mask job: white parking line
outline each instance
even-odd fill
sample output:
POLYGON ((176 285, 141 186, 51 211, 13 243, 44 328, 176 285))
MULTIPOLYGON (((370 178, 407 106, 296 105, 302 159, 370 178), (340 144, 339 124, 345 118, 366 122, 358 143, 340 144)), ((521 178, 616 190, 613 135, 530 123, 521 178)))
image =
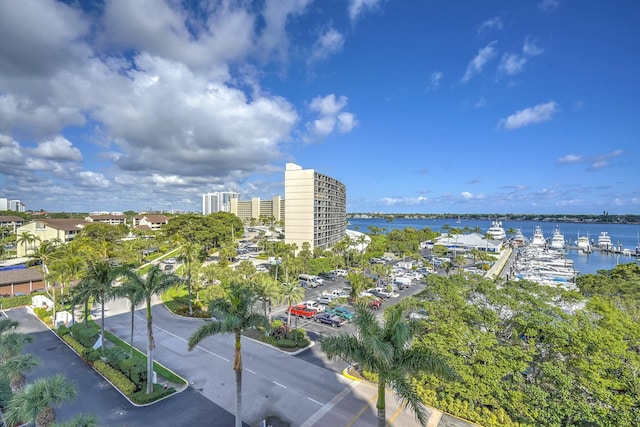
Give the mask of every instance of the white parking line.
POLYGON ((256 372, 251 370, 252 369, 248 369, 248 367, 246 370, 251 373, 254 374, 256 374, 256 372))
POLYGON ((283 388, 287 389, 287 387, 275 381, 272 381, 273 383, 283 388))
POLYGON ((307 399, 321 406, 325 405, 324 404, 309 397, 307 397, 307 399))

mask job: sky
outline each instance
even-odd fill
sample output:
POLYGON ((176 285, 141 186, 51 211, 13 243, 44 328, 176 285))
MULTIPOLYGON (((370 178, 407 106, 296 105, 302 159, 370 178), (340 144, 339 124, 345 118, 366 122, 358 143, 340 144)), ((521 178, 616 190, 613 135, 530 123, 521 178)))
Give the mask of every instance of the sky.
POLYGON ((215 191, 238 191, 240 198, 284 196, 284 168, 289 161, 340 180, 347 186, 347 212, 420 213, 496 213, 639 214, 640 208, 640 7, 639 1, 511 0, 289 0, 267 1, 233 0, 112 0, 108 1, 0 0, 0 197, 22 200, 27 210, 65 212, 171 210, 201 211, 202 194, 215 191))

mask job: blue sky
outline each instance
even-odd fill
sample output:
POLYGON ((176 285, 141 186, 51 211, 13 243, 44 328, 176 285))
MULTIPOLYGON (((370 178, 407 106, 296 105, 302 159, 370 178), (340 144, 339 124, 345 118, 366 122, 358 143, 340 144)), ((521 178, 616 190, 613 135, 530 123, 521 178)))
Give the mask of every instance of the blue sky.
POLYGON ((640 3, 632 0, 611 2, 554 0, 518 1, 281 0, 272 2, 242 1, 115 0, 104 2, 26 0, 0 3, 0 197, 22 200, 28 209, 72 212, 160 209, 200 210, 201 194, 213 191, 238 191, 242 198, 282 196, 285 163, 293 162, 339 179, 348 187, 348 212, 425 213, 638 213, 640 209, 640 3))

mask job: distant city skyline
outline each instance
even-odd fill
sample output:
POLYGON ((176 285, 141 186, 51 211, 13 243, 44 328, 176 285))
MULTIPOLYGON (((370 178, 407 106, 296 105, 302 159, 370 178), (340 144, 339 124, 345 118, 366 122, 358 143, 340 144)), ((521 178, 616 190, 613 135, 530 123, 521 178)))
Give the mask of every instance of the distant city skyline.
POLYGON ((434 213, 609 214, 632 214, 640 212, 639 158, 640 136, 640 2, 490 1, 405 2, 374 0, 295 0, 284 2, 216 2, 23 0, 19 2, 0 2, 0 195, 23 202, 27 210, 61 212, 173 210, 202 212, 202 194, 235 191, 241 199, 283 197, 285 163, 292 162, 337 179, 347 187, 347 212, 434 213))

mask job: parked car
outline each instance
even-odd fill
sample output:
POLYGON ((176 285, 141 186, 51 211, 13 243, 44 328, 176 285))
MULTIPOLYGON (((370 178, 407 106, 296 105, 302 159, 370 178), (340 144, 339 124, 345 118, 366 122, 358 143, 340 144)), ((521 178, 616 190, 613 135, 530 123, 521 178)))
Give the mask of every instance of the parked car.
MULTIPOLYGON (((381 301, 378 297, 371 296, 362 302, 366 302, 367 306, 372 309, 377 310, 381 307, 382 303, 382 299, 381 301)), ((354 305, 354 301, 353 298, 349 298, 348 300, 350 304, 354 305)))
POLYGON ((316 299, 319 304, 329 305, 329 304, 335 299, 327 296, 321 296, 316 299))
POLYGON ((326 312, 318 313, 315 317, 315 321, 320 323, 324 323, 329 325, 333 327, 339 327, 346 322, 344 319, 326 312))
POLYGON ((387 299, 391 297, 391 292, 386 291, 382 288, 372 288, 367 290, 367 292, 377 297, 387 299))
POLYGON ((325 310, 325 307, 320 305, 315 301, 307 301, 301 304, 304 304, 306 308, 320 312, 325 310))
POLYGON ((337 307, 333 309, 333 312, 337 314, 338 316, 343 318, 348 321, 349 321, 353 320, 354 316, 353 312, 344 307, 337 307))

